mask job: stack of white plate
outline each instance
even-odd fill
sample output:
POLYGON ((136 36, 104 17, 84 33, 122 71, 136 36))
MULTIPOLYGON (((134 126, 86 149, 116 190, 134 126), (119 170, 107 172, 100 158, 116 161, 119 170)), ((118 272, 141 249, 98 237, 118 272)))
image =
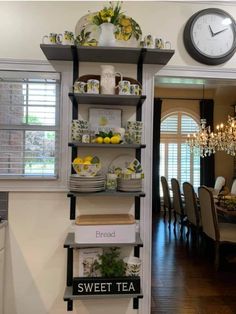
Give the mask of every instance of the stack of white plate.
POLYGON ((103 191, 105 188, 105 176, 103 175, 97 175, 92 177, 80 176, 78 174, 74 174, 70 176, 69 184, 69 188, 71 191, 78 192, 96 192, 103 191))
POLYGON ((117 183, 117 190, 127 192, 137 192, 142 191, 142 179, 126 179, 118 178, 117 183))

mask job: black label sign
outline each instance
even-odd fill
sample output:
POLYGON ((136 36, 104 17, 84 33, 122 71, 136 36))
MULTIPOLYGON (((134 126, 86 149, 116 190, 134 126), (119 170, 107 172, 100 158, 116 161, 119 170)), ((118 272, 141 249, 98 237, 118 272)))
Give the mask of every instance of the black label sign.
POLYGON ((140 293, 140 277, 130 277, 114 278, 92 277, 89 278, 85 277, 74 277, 73 280, 73 295, 91 295, 114 294, 136 294, 140 293))

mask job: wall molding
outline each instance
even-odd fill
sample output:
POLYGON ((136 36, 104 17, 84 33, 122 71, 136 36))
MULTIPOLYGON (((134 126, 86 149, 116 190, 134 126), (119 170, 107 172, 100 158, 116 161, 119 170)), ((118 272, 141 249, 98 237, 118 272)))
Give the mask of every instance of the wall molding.
POLYGON ((215 80, 226 79, 232 80, 236 80, 236 69, 234 68, 215 68, 201 67, 179 66, 169 66, 167 65, 159 71, 156 75, 157 76, 181 77, 198 78, 211 78, 215 80))

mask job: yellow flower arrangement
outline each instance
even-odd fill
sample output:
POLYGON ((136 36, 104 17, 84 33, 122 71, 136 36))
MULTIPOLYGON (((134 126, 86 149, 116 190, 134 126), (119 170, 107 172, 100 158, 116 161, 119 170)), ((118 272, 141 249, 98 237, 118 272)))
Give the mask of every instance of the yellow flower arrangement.
POLYGON ((121 11, 121 3, 119 2, 115 5, 111 2, 109 2, 109 7, 105 7, 94 15, 93 15, 92 19, 92 23, 97 24, 95 25, 100 25, 104 23, 111 23, 115 25, 117 25, 121 11))
POLYGON ((126 16, 125 14, 121 12, 121 3, 117 2, 115 6, 111 1, 109 7, 105 7, 101 10, 92 16, 92 23, 99 26, 100 25, 104 23, 111 23, 115 25, 116 27, 115 36, 117 40, 124 40, 126 41, 130 39, 132 35, 138 40, 141 37, 142 33, 140 26, 130 17, 126 16))

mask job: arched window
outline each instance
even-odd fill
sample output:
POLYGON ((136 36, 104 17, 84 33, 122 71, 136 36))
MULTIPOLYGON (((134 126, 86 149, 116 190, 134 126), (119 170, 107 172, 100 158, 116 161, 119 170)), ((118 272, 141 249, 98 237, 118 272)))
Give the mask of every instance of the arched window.
POLYGON ((165 176, 170 185, 171 178, 176 178, 179 182, 182 189, 183 182, 187 181, 192 184, 196 190, 200 185, 200 155, 192 154, 191 155, 188 145, 186 144, 187 134, 196 132, 199 130, 198 121, 189 114, 190 113, 180 111, 176 111, 167 115, 162 118, 161 127, 160 156, 160 176, 165 176))

